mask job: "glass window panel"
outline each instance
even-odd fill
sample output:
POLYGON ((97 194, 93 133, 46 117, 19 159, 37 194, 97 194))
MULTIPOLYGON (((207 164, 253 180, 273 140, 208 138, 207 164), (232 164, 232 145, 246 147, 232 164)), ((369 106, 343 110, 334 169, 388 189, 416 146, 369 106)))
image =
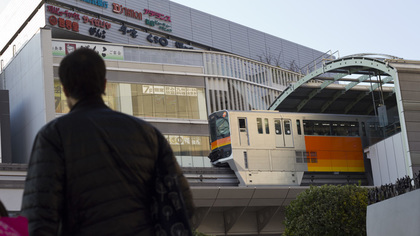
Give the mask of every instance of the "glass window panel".
POLYGON ((103 99, 106 105, 112 109, 115 110, 119 111, 120 109, 119 101, 118 84, 114 83, 108 83, 105 90, 105 95, 102 96, 103 99))
POLYGON ((166 95, 165 100, 166 98, 166 116, 172 118, 177 118, 177 97, 173 95, 166 95))
POLYGON ((191 146, 192 150, 191 155, 194 156, 203 156, 203 152, 201 144, 202 142, 201 137, 197 136, 191 136, 191 146))
POLYGON ((239 128, 242 129, 246 129, 246 119, 244 118, 239 118, 239 128))
POLYGON ((153 106, 154 110, 153 115, 155 117, 166 117, 165 97, 165 95, 161 94, 155 94, 153 97, 153 106))
POLYGON ((291 121, 289 120, 285 120, 284 123, 285 134, 287 135, 291 135, 291 121))
POLYGON ((178 96, 177 102, 178 101, 177 107, 178 113, 178 118, 188 118, 188 97, 184 96, 178 96))
POLYGON ((141 85, 136 84, 132 84, 131 89, 132 102, 133 110, 133 115, 136 116, 142 116, 144 115, 142 98, 140 97, 142 96, 141 89, 141 85))
POLYGON ((281 128, 281 124, 280 120, 276 120, 274 121, 275 127, 275 131, 277 135, 281 135, 282 133, 281 128))
POLYGON ((192 156, 192 152, 191 141, 190 136, 179 136, 178 139, 179 145, 180 143, 181 151, 181 155, 184 156, 192 156))
POLYGON ((265 127, 266 134, 267 134, 271 133, 269 131, 269 125, 268 118, 266 118, 264 119, 265 127))
POLYGON ((58 113, 68 113, 70 109, 68 107, 67 103, 67 99, 63 91, 60 81, 57 79, 55 80, 54 81, 54 89, 55 107, 55 112, 58 113))
POLYGON ((153 105, 154 107, 153 100, 153 94, 144 94, 142 97, 143 109, 145 118, 146 117, 153 117, 153 105))
POLYGON ((261 118, 257 118, 256 121, 257 119, 257 125, 258 133, 261 134, 263 133, 262 120, 261 118))
MULTIPOLYGON (((205 93, 205 89, 201 88, 183 87, 140 84, 124 84, 108 82, 103 100, 110 108, 117 111, 121 111, 122 107, 131 114, 142 117, 164 117, 173 118, 196 119, 207 120, 207 115, 205 93), (122 85, 126 85, 122 90, 122 85)), ((67 101, 62 90, 62 87, 58 79, 54 81, 54 92, 56 113, 67 113, 69 110, 67 106, 67 101)))

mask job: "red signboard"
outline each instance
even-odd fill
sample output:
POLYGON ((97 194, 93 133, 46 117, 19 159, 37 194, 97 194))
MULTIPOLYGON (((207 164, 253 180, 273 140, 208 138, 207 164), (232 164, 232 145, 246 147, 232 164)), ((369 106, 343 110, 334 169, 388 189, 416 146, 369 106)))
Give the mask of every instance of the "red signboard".
POLYGON ((58 18, 52 15, 48 19, 49 23, 54 26, 57 25, 59 26, 57 27, 68 29, 66 30, 71 30, 77 32, 79 32, 79 26, 78 22, 72 22, 74 21, 64 19, 60 17, 58 18))

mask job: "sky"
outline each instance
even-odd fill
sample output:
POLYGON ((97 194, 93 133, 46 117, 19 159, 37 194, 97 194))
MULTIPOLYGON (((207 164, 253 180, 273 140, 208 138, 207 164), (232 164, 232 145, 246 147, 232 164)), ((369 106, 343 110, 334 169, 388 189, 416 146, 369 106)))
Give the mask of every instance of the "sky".
POLYGON ((383 0, 264 0, 172 0, 172 1, 246 26, 323 52, 329 51, 334 52, 338 51, 339 57, 362 53, 386 54, 406 59, 420 60, 420 0, 403 0, 397 1, 383 0))
MULTIPOLYGON (((324 0, 170 0, 172 1, 225 19, 317 50, 324 52, 330 51, 341 57, 361 53, 386 54, 406 59, 420 60, 420 0, 414 0, 324 0)), ((9 2, 18 0, 1 0, 0 13, 9 2)))

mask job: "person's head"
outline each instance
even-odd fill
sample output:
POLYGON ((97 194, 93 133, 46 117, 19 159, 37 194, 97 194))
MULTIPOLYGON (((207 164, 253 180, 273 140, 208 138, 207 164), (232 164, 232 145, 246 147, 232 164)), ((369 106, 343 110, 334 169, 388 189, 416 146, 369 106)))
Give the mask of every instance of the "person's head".
POLYGON ((104 60, 93 50, 86 48, 80 48, 69 54, 61 61, 59 68, 59 77, 64 90, 65 95, 76 100, 80 100, 89 97, 100 97, 105 91, 106 77, 106 68, 104 60))

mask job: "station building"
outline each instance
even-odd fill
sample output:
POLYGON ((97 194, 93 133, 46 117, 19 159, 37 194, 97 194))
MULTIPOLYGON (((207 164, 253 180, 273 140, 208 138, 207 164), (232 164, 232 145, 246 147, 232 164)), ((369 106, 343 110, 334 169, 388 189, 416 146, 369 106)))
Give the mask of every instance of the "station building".
MULTIPOLYGON (((27 163, 36 133, 46 123, 68 112, 65 97, 58 79, 58 66, 63 57, 76 48, 88 47, 97 51, 106 61, 108 83, 104 101, 113 109, 144 119, 158 128, 168 139, 182 167, 209 167, 209 135, 207 118, 210 113, 221 109, 240 110, 274 110, 307 112, 344 110, 362 112, 377 111, 369 96, 383 83, 395 80, 395 86, 381 88, 380 93, 388 108, 390 123, 397 124, 401 121, 400 134, 394 135, 365 150, 365 156, 370 159, 374 185, 389 183, 397 178, 419 172, 420 165, 418 81, 420 70, 420 63, 401 60, 378 61, 360 57, 337 60, 318 70, 325 59, 334 59, 327 54, 211 15, 167 0, 106 1, 102 0, 22 0, 11 2, 0 15, 0 109, 1 159, 0 198, 11 212, 19 213, 27 163), (383 77, 373 86, 353 88, 358 83, 369 80, 372 73, 383 77), (348 79, 346 87, 334 83, 360 71, 360 77, 348 79), (327 71, 331 75, 319 83, 302 84, 312 80, 321 80, 327 71), (336 88, 326 89, 332 83, 336 88)), ((193 224, 201 232, 217 235, 271 235, 284 233, 285 207, 308 187, 301 186, 284 186, 244 188, 212 186, 193 186, 192 190, 197 209, 193 224)), ((195 176, 187 175, 190 182, 195 176)))
POLYGON ((34 138, 38 130, 49 121, 68 112, 65 97, 58 79, 58 66, 63 57, 76 48, 87 47, 94 49, 104 58, 107 68, 107 88, 104 100, 111 108, 143 119, 153 124, 167 137, 182 167, 211 167, 207 156, 209 152, 209 136, 207 118, 210 113, 221 109, 242 110, 266 110, 288 85, 302 78, 300 71, 310 65, 319 63, 328 55, 324 53, 167 0, 138 0, 134 1, 112 0, 24 0, 11 2, 0 16, 0 56, 1 62, 0 89, 9 91, 10 113, 11 155, 3 158, 3 162, 27 163, 34 138))

